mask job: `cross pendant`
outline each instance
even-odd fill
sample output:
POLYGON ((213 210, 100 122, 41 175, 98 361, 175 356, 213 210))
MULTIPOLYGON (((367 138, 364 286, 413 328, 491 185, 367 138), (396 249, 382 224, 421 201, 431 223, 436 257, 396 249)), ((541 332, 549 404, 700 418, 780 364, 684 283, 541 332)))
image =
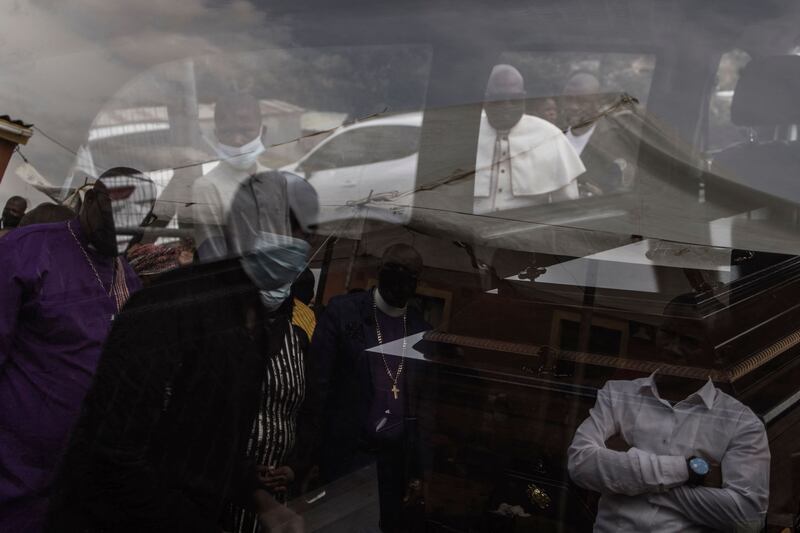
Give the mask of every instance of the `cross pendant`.
POLYGON ((399 399, 398 398, 398 395, 400 391, 396 384, 393 384, 391 391, 393 394, 395 400, 399 399))

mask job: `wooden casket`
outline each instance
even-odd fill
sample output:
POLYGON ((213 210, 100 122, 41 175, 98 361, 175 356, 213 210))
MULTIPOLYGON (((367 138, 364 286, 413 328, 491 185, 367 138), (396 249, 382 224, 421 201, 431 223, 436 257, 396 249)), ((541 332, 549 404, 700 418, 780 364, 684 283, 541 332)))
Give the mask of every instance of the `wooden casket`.
POLYGON ((672 268, 655 269, 666 287, 670 276, 692 281, 699 290, 677 297, 659 292, 639 292, 606 287, 555 286, 541 281, 503 281, 495 292, 480 294, 444 325, 428 333, 416 348, 425 354, 422 360, 410 361, 408 372, 418 391, 418 432, 424 457, 424 517, 429 531, 591 531, 598 495, 573 485, 566 470, 566 452, 578 425, 585 419, 599 389, 609 379, 637 379, 657 371, 675 378, 688 395, 701 387, 710 376, 719 387, 752 408, 767 426, 772 456, 769 530, 789 527, 796 518, 800 489, 800 257, 767 257, 766 265, 733 267, 728 272, 711 274, 672 268), (683 349, 672 353, 663 339, 678 340, 683 349), (715 277, 710 284, 696 282, 715 277))

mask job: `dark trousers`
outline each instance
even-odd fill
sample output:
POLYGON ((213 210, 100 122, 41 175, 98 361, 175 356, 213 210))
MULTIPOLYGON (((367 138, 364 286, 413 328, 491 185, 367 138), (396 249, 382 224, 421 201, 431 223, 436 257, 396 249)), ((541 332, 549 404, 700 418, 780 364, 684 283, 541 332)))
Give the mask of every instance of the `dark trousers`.
POLYGON ((380 520, 379 524, 382 531, 386 533, 392 533, 402 531, 403 521, 403 500, 405 496, 407 483, 405 468, 405 458, 403 440, 382 446, 375 454, 377 470, 380 512, 380 520))
POLYGON ((403 500, 405 496, 407 482, 405 468, 404 444, 402 439, 392 442, 383 442, 378 445, 367 445, 363 443, 361 449, 349 455, 343 455, 332 453, 326 462, 321 476, 324 483, 330 483, 358 469, 366 466, 375 461, 377 471, 380 513, 379 526, 384 533, 391 533, 402 531, 403 500))

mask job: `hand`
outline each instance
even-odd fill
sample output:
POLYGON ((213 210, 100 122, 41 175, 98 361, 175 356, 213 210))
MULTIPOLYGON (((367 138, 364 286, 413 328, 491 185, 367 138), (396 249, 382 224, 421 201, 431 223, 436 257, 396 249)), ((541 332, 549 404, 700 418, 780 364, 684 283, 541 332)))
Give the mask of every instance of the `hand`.
POLYGON ((286 492, 288 485, 294 481, 295 475, 292 469, 288 466, 273 467, 265 465, 259 465, 257 468, 259 479, 264 487, 275 493, 286 492))
POLYGON ((272 506, 269 510, 259 514, 259 520, 264 530, 273 533, 304 533, 305 527, 303 518, 288 508, 282 505, 272 506))

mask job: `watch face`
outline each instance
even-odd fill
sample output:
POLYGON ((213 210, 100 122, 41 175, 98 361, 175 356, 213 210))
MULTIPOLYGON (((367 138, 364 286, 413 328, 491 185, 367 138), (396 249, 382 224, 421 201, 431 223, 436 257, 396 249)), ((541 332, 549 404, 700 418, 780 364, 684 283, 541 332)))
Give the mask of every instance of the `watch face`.
POLYGON ((701 458, 696 457, 689 460, 689 465, 691 469, 694 473, 698 475, 703 476, 707 475, 709 471, 709 465, 707 461, 701 458))

